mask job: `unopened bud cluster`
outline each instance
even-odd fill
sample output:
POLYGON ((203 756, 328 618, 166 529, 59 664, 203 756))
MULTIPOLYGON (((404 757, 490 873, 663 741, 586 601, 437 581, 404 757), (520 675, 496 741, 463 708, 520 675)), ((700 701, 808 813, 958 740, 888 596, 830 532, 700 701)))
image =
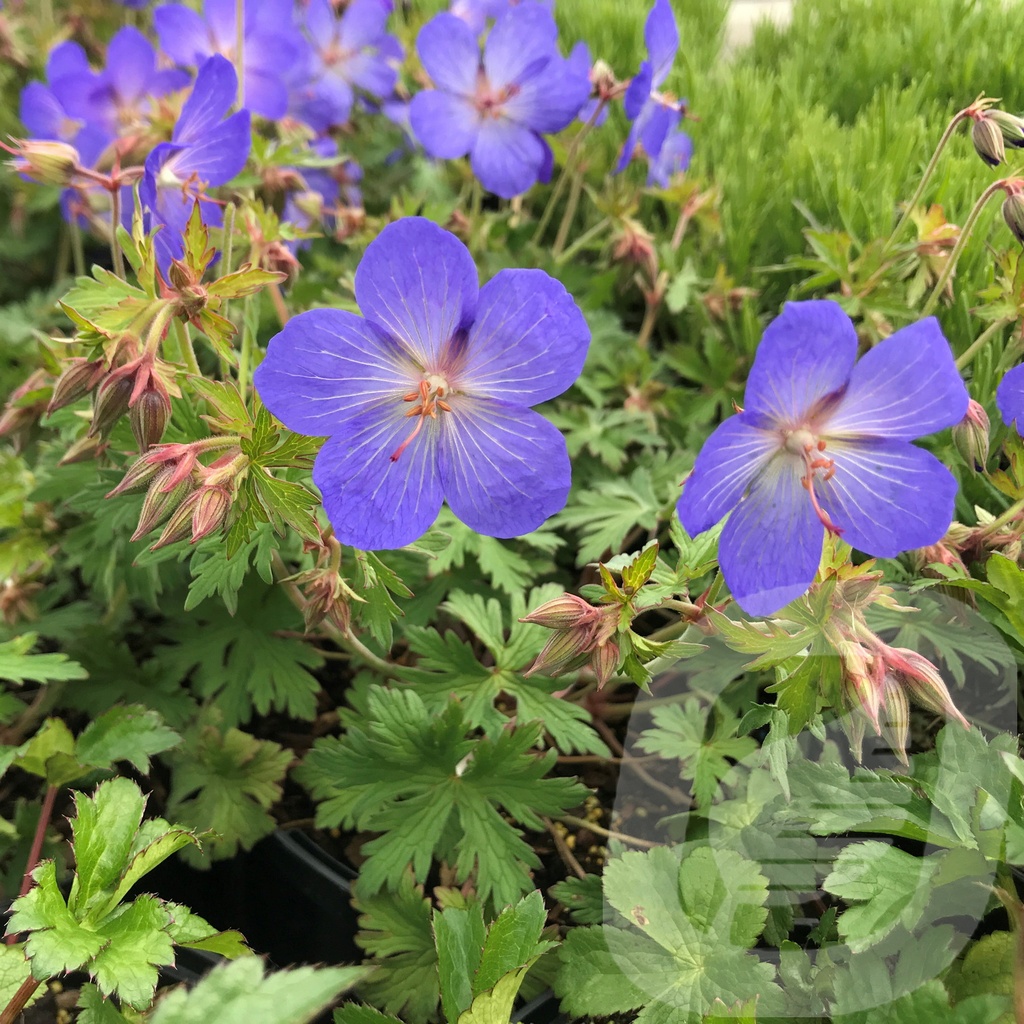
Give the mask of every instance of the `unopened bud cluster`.
POLYGON ((169 444, 152 449, 131 466, 122 481, 107 497, 142 492, 146 493, 137 527, 131 539, 135 541, 163 526, 151 551, 185 539, 194 544, 223 527, 231 508, 234 481, 247 469, 248 459, 237 450, 230 450, 207 467, 197 460, 204 442, 189 444, 169 444))
POLYGON ((612 606, 595 607, 576 595, 564 594, 539 607, 519 621, 537 624, 555 631, 525 675, 542 674, 554 676, 589 665, 597 680, 599 689, 608 681, 618 668, 620 653, 618 645, 613 638, 618 630, 619 608, 612 606))

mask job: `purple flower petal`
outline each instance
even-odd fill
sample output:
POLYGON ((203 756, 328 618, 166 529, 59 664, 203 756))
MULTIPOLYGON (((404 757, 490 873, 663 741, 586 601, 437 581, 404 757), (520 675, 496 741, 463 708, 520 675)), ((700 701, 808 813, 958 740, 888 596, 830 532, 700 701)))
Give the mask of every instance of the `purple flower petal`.
POLYGON ((156 8, 153 12, 154 26, 160 42, 161 49, 176 62, 187 65, 197 65, 214 52, 208 28, 200 16, 194 11, 180 4, 167 4, 156 8))
POLYGON ((246 164, 251 143, 250 115, 248 110, 241 110, 220 123, 207 129, 200 142, 185 149, 179 158, 173 161, 175 173, 183 180, 194 173, 200 181, 213 186, 224 184, 237 175, 246 164))
POLYGON ((948 469, 932 454, 907 442, 898 440, 862 440, 830 441, 823 455, 835 461, 835 474, 829 481, 815 480, 815 489, 822 507, 842 531, 843 539, 864 553, 879 557, 894 557, 903 551, 933 544, 942 538, 952 521, 957 482, 948 469))
POLYGON ((192 145, 204 142, 207 133, 223 119, 237 97, 237 77, 232 63, 218 53, 205 60, 200 68, 192 92, 183 107, 172 136, 172 141, 177 144, 192 145))
POLYGON ((657 88, 664 82, 669 73, 679 47, 679 34, 670 0, 656 0, 645 23, 644 37, 653 69, 652 87, 657 88))
POLYGON ((800 481, 800 473, 791 460, 780 458, 770 462, 756 478, 748 494, 737 506, 724 527, 719 544, 719 561, 725 580, 738 604, 750 615, 761 616, 771 615, 803 594, 812 582, 820 561, 824 529, 800 481))
POLYGON ((555 397, 571 386, 582 370, 590 339, 587 323, 572 297, 561 283, 541 270, 529 269, 507 269, 501 271, 481 289, 476 319, 469 333, 460 388, 476 396, 485 396, 518 405, 531 406, 555 397))
POLYGON ((544 69, 524 82, 519 91, 502 106, 506 116, 523 124, 538 132, 547 133, 560 131, 576 118, 591 92, 589 76, 578 60, 563 59, 556 56, 550 60, 544 69))
POLYGON ((444 499, 437 463, 438 422, 429 419, 416 437, 411 440, 396 460, 390 458, 408 438, 414 426, 405 415, 405 406, 372 411, 351 422, 347 432, 330 437, 317 456, 312 478, 322 494, 324 506, 339 541, 364 550, 395 549, 417 540, 434 522, 444 499))
POLYGON ((475 315, 478 286, 476 266, 468 250, 454 235, 424 218, 404 218, 387 226, 367 248, 355 274, 355 296, 362 313, 402 344, 421 367, 435 363, 441 350, 459 330, 467 327, 475 315))
POLYGON ((480 52, 476 37, 472 31, 462 19, 450 13, 442 12, 425 24, 417 37, 416 48, 424 68, 437 88, 457 95, 472 96, 476 91, 480 52))
POLYGON ((673 175, 685 171, 692 157, 693 142, 685 132, 676 131, 666 138, 656 159, 649 160, 648 185, 656 184, 662 188, 667 188, 673 175))
POLYGON ((613 171, 614 174, 621 173, 629 164, 634 158, 639 140, 639 127, 636 121, 631 126, 628 134, 623 146, 617 163, 613 171))
POLYGON ((641 63, 637 75, 630 81, 623 98, 623 104, 626 115, 630 120, 635 120, 645 105, 649 100, 652 89, 653 69, 649 60, 641 63))
POLYGON ((642 147, 651 161, 657 161, 667 137, 678 125, 681 119, 681 112, 676 108, 666 106, 652 99, 646 106, 636 122, 642 147))
POLYGON ((1016 426, 1019 434, 1021 426, 1024 426, 1024 365, 1020 365, 1007 372, 997 388, 996 400, 1000 415, 1006 424, 1016 426))
POLYGON ((571 470, 565 441, 560 432, 538 413, 506 403, 460 395, 452 398, 452 412, 440 414, 439 468, 445 496, 454 514, 473 530, 491 537, 513 537, 531 532, 565 505, 571 482, 571 470))
POLYGON ((452 159, 464 156, 472 149, 479 131, 479 117, 472 103, 460 96, 439 90, 426 90, 416 94, 412 99, 409 112, 411 127, 417 138, 428 154, 435 158, 452 159))
POLYGON ((391 11, 391 4, 386 0, 353 0, 341 17, 339 34, 348 49, 359 49, 374 45, 385 31, 387 19, 391 11))
POLYGON ((873 435, 886 438, 912 440, 958 423, 966 413, 969 395, 957 369, 948 344, 936 319, 931 317, 901 329, 865 354, 854 367, 846 394, 827 423, 828 437, 873 435))
POLYGON ((402 396, 416 389, 418 381, 407 358, 393 340, 371 322, 349 311, 317 308, 294 317, 270 342, 266 356, 254 374, 254 384, 265 406, 292 431, 313 436, 324 436, 341 432, 345 424, 379 406, 390 405, 408 412, 409 406, 402 403, 402 396))
POLYGON ((746 423, 741 415, 731 417, 718 426, 706 441, 695 462, 693 471, 685 483, 677 507, 680 520, 689 534, 695 536, 714 526, 739 502, 755 478, 779 450, 779 440, 775 434, 746 423))
POLYGON ((253 113, 265 118, 273 120, 284 116, 287 111, 289 98, 288 89, 279 76, 247 63, 244 78, 244 106, 253 113))
POLYGON ((508 85, 521 84, 523 80, 539 71, 551 59, 557 57, 557 27, 551 14, 538 4, 524 4, 512 8, 498 19, 488 36, 484 46, 483 65, 488 80, 493 88, 500 89, 508 85))
POLYGON ((155 71, 155 54, 152 46, 140 31, 130 26, 125 26, 111 38, 107 53, 107 72, 120 100, 130 102, 136 100, 147 91, 155 71))
POLYGON ((488 119, 481 124, 477 139, 470 156, 472 170, 484 187, 502 198, 511 198, 526 191, 538 180, 546 159, 543 143, 534 132, 516 123, 503 119, 488 119))
POLYGON ((747 383, 744 405, 746 413, 764 416, 774 424, 801 421, 821 402, 829 396, 837 396, 846 386, 856 359, 857 337, 852 322, 838 304, 830 300, 810 300, 785 305, 783 311, 766 329, 754 360, 747 383))
POLYGON ((67 41, 53 48, 49 53, 46 68, 46 78, 52 86, 61 78, 73 74, 85 74, 92 73, 87 56, 84 50, 77 42, 67 41))

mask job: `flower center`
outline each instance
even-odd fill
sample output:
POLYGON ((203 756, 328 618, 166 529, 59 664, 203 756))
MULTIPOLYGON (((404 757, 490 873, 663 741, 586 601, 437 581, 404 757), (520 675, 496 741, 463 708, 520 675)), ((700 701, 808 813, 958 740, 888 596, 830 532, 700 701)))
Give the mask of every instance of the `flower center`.
POLYGON ((819 519, 828 531, 838 536, 843 531, 835 525, 826 511, 821 507, 814 489, 815 480, 820 470, 822 483, 829 480, 835 475, 835 465, 834 460, 824 455, 827 447, 825 439, 819 438, 806 424, 798 428, 783 431, 783 445, 786 451, 797 456, 803 461, 806 471, 800 483, 808 492, 812 505, 819 519))
POLYGON ((515 82, 500 89, 492 88, 482 70, 478 74, 477 86, 473 101, 476 108, 480 114, 496 119, 501 116, 501 107, 521 90, 515 82))
POLYGON ((413 402, 417 403, 406 413, 406 417, 417 417, 416 422, 411 432, 390 457, 391 463, 396 461, 421 430, 427 418, 436 419, 438 410, 452 412, 451 407, 444 398, 451 390, 445 377, 431 372, 419 384, 418 389, 403 396, 403 401, 409 403, 413 402))

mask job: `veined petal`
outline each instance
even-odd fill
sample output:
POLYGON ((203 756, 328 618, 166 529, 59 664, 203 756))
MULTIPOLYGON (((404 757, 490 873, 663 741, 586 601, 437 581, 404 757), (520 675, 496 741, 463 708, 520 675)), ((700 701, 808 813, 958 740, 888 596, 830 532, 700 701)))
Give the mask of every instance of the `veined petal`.
POLYGON ((433 82, 439 89, 462 96, 471 96, 475 93, 480 62, 480 50, 475 35, 464 20, 446 11, 438 14, 423 26, 417 37, 416 47, 424 68, 433 82))
POLYGON ((904 551, 933 544, 944 535, 952 520, 957 483, 950 471, 931 453, 902 440, 858 440, 830 441, 824 455, 834 461, 834 474, 829 481, 816 480, 814 487, 822 507, 842 531, 842 538, 863 553, 879 557, 894 557, 904 551))
POLYGON ((679 47, 679 33, 670 0, 656 0, 646 20, 644 32, 644 37, 653 69, 653 86, 658 87, 664 82, 669 73, 679 47))
POLYGON ((789 460, 781 458, 771 462, 756 478, 749 492, 732 513, 723 530, 719 546, 719 562, 726 582, 740 607, 751 616, 770 616, 803 594, 810 585, 820 562, 824 529, 800 480, 800 470, 789 460))
POLYGON ((847 391, 828 422, 825 433, 828 437, 840 436, 853 437, 869 435, 894 439, 912 440, 958 423, 966 413, 969 396, 938 322, 933 316, 899 330, 864 355, 853 369, 847 391))
POLYGON ((745 422, 742 414, 731 417, 718 426, 704 444, 695 462, 694 469, 685 483, 677 507, 680 520, 689 534, 695 536, 714 526, 739 502, 757 475, 762 472, 772 457, 780 451, 780 438, 774 434, 745 422))
POLYGON ((497 90, 513 84, 520 84, 543 68, 549 59, 558 57, 557 44, 557 28, 552 14, 538 4, 529 3, 513 7, 499 17, 488 36, 484 46, 483 65, 488 81, 497 90))
POLYGON ((452 234, 425 218, 412 217, 399 220, 385 227, 367 249, 355 273, 355 296, 362 313, 404 346, 422 368, 434 364, 442 348, 458 330, 468 327, 475 315, 478 287, 476 266, 467 248, 452 234))
POLYGON ((503 402, 460 395, 452 398, 452 412, 440 414, 439 468, 445 496, 454 514, 468 526, 484 535, 507 538, 527 534, 540 526, 551 515, 563 508, 571 485, 571 469, 564 439, 556 428, 534 411, 503 402))
POLYGON ((502 198, 511 198, 524 192, 539 180, 546 163, 545 146, 535 132, 510 120, 499 118, 482 121, 470 156, 471 168, 483 186, 502 198))
POLYGON ((747 382, 744 405, 745 412, 764 416, 774 423, 800 421, 824 398, 841 393, 848 383, 856 359, 857 337, 852 322, 839 305, 830 299, 786 303, 782 312, 766 329, 754 360, 747 382))
POLYGON ((409 113, 412 130, 429 155, 442 159, 455 159, 466 155, 474 144, 479 128, 479 116, 473 104, 467 98, 448 92, 435 89, 419 91, 411 100, 409 113))
POLYGON ((997 389, 996 400, 1000 415, 1007 425, 1016 425, 1019 433, 1024 426, 1024 364, 1013 368, 1005 374, 997 389))
POLYGON ((219 54, 214 54, 205 61, 200 68, 190 96, 184 104, 172 136, 172 142, 185 145, 203 144, 208 133, 224 118, 237 97, 237 77, 232 63, 219 54))
POLYGON ((370 408, 390 402, 404 414, 410 407, 402 402, 402 396, 416 389, 417 378, 395 343, 374 324, 348 311, 317 308, 294 317, 270 341, 266 357, 254 373, 254 382, 264 404, 283 423, 294 432, 315 436, 337 434, 341 424, 366 413, 370 408))
POLYGON ((247 160, 251 144, 250 115, 248 110, 240 110, 222 122, 213 126, 207 130, 200 141, 184 150, 175 166, 187 174, 195 174, 200 181, 214 186, 226 183, 241 171, 247 160))
POLYGON ((636 121, 640 142, 650 161, 657 161, 669 133, 677 127, 681 119, 681 112, 676 108, 667 106, 651 98, 636 121))
POLYGON ((504 104, 503 109, 506 116, 541 133, 559 132, 575 119, 590 96, 589 66, 584 67, 581 61, 554 56, 541 71, 523 84, 520 90, 504 104))
POLYGON ((318 455, 313 470, 313 481, 321 491, 325 510, 339 541, 364 550, 394 549, 415 541, 434 523, 444 498, 437 465, 438 422, 429 419, 396 460, 390 458, 408 438, 416 425, 404 415, 405 408, 388 406, 368 412, 348 424, 345 431, 329 438, 318 455))
POLYGON ((583 367, 590 339, 590 330, 574 300, 561 283, 539 269, 504 269, 481 289, 476 319, 469 333, 460 381, 461 388, 475 395, 493 398, 523 406, 532 406, 561 394, 575 381, 583 367))

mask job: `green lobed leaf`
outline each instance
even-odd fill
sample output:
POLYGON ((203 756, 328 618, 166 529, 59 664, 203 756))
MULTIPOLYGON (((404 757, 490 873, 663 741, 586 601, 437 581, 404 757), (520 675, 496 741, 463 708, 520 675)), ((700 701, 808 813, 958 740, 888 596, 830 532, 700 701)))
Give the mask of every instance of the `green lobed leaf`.
POLYGON ((162 999, 149 1018, 149 1024, 252 1024, 305 1024, 329 1005, 340 992, 350 987, 367 973, 361 967, 299 968, 266 974, 262 963, 257 957, 246 957, 214 968, 191 990, 177 989, 162 999))
POLYGON ((485 938, 485 925, 480 904, 474 901, 463 907, 451 907, 433 913, 433 925, 442 1007, 448 1021, 457 1021, 461 1013, 470 1007, 474 994, 474 980, 481 961, 485 938))
POLYGON ((44 683, 48 682, 77 680, 87 678, 88 674, 85 669, 62 653, 30 654, 38 638, 33 632, 0 643, 0 680, 18 685, 28 681, 44 683))
POLYGON ((149 773, 151 756, 172 748, 181 741, 180 735, 166 726, 158 712, 136 704, 114 707, 89 723, 78 738, 76 744, 76 753, 82 764, 102 768, 110 768, 118 761, 128 761, 141 773, 149 773))

